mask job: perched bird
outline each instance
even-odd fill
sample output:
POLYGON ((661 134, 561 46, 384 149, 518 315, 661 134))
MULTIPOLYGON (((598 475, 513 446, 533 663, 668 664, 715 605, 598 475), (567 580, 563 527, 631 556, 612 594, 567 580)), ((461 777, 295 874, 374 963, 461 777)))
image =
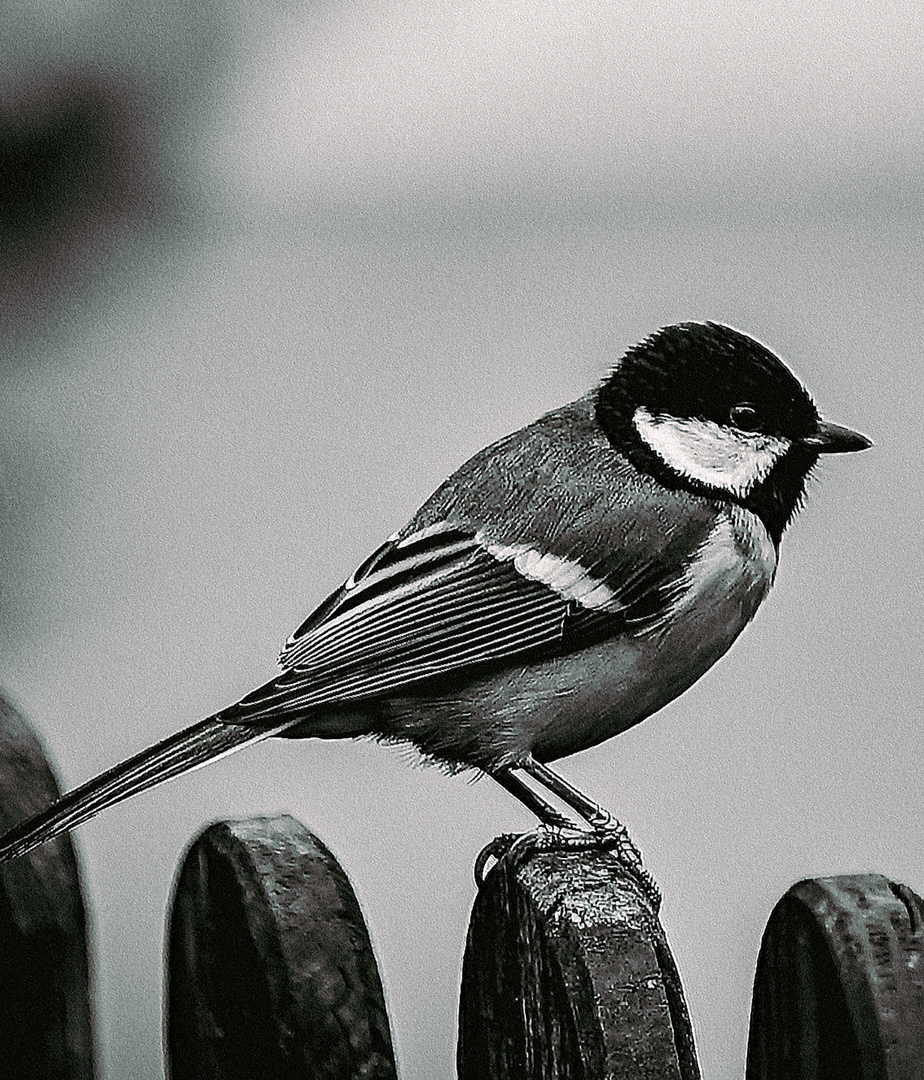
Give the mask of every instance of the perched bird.
POLYGON ((145 788, 271 736, 333 738, 363 736, 411 744, 448 770, 478 768, 499 781, 547 823, 563 820, 544 796, 522 779, 522 770, 596 826, 607 826, 607 814, 544 764, 609 739, 643 720, 683 692, 724 654, 752 618, 774 579, 781 536, 803 500, 807 478, 821 454, 861 451, 872 443, 854 431, 822 421, 808 393, 778 357, 752 338, 721 324, 692 322, 665 327, 628 351, 600 386, 478 453, 442 484, 405 527, 383 545, 295 631, 281 653, 279 675, 234 704, 91 780, 0 839, 0 859, 11 859, 145 788))

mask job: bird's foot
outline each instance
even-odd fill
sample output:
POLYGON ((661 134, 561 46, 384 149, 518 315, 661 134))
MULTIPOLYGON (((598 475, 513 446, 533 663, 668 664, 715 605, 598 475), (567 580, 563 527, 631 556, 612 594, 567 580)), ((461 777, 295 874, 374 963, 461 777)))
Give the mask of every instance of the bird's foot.
POLYGON ((662 902, 660 890, 650 872, 644 868, 640 851, 631 839, 626 828, 608 813, 607 820, 599 823, 591 830, 578 828, 565 819, 560 823, 544 823, 535 829, 521 834, 502 834, 489 843, 479 854, 474 869, 475 881, 479 888, 483 885, 490 860, 512 859, 515 867, 519 867, 535 854, 544 851, 611 851, 616 859, 638 883, 656 915, 662 902))
POLYGON ((543 823, 528 832, 501 834, 483 848, 476 860, 474 871, 475 881, 479 888, 483 885, 490 860, 498 862, 505 858, 512 860, 514 868, 518 868, 537 852, 556 850, 580 850, 596 846, 592 833, 577 827, 563 819, 561 823, 543 823))

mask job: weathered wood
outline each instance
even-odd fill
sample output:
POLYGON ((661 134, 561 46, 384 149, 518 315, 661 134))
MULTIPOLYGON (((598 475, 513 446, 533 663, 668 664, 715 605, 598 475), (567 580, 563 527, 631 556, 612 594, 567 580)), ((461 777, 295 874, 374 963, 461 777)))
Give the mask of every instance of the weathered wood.
POLYGON ((590 851, 539 851, 520 863, 506 856, 489 872, 474 905, 463 966, 458 1053, 458 1080, 698 1080, 699 1074, 689 1019, 676 967, 660 923, 637 884, 609 853, 590 851))
POLYGON ((771 913, 760 950, 755 980, 748 1051, 746 1080, 923 1080, 924 1069, 924 902, 909 889, 874 874, 811 879, 795 884, 771 913))
MULTIPOLYGON (((96 1073, 86 934, 86 915, 77 862, 69 836, 61 836, 19 859, 0 866, 0 1074, 7 1080, 91 1080, 96 1073)), ((0 697, 0 832, 42 809, 59 796, 59 788, 40 743, 29 724, 0 697)))
POLYGON ((344 872, 326 847, 294 818, 286 816, 217 823, 204 831, 187 851, 176 884, 168 930, 167 983, 165 998, 168 1069, 173 1080, 391 1080, 396 1076, 391 1038, 378 969, 358 903, 344 872))

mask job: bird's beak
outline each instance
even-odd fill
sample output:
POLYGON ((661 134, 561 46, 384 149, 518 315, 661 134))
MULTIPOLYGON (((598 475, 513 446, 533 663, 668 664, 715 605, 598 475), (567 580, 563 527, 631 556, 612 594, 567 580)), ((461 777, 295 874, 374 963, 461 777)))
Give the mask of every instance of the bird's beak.
POLYGON ((810 447, 818 453, 846 453, 862 451, 869 448, 873 445, 872 441, 857 432, 845 427, 819 420, 815 433, 800 440, 801 444, 810 447))

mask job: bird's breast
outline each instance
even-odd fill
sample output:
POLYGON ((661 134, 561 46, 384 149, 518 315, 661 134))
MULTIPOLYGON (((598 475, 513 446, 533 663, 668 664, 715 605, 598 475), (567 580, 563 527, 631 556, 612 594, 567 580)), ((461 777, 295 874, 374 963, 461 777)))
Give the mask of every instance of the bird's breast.
POLYGON ((753 616, 773 582, 777 563, 776 549, 764 525, 753 512, 732 504, 721 511, 711 532, 693 555, 671 594, 670 601, 651 626, 657 632, 670 631, 689 622, 712 624, 717 614, 739 624, 739 632, 753 616))
MULTIPOLYGON (((539 760, 551 760, 599 743, 642 721, 685 691, 725 653, 753 617, 772 584, 777 564, 776 549, 759 517, 747 510, 733 505, 720 511, 713 531, 694 554, 663 612, 646 627, 598 644, 576 656, 558 658, 545 672, 550 703, 544 728, 536 733, 532 751, 539 760)), ((542 679, 534 683, 532 692, 538 695, 542 679)))

